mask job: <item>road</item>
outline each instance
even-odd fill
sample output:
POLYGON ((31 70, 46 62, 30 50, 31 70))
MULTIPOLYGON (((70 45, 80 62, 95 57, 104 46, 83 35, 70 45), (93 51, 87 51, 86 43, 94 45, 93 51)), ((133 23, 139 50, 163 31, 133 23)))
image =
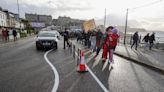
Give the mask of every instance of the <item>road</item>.
MULTIPOLYGON (((26 39, 16 42, 9 46, 1 47, 0 50, 0 92, 51 92, 54 85, 54 78, 55 80, 54 74, 51 68, 44 59, 44 55, 46 51, 43 50, 38 52, 35 48, 35 42, 34 37, 26 39)), ((114 68, 110 72, 108 69, 108 65, 102 72, 102 68, 104 64, 100 61, 91 60, 87 65, 89 66, 92 71, 107 89, 111 92, 164 92, 164 75, 143 66, 138 65, 125 59, 121 58, 117 56, 114 56, 115 60, 114 68)), ((58 50, 54 50, 48 54, 48 58, 51 63, 55 66, 59 74, 59 83, 58 92, 103 92, 102 89, 89 72, 83 73, 79 73, 75 70, 77 70, 77 62, 73 58, 71 54, 68 49, 64 50, 63 48, 62 41, 60 41, 58 50)))

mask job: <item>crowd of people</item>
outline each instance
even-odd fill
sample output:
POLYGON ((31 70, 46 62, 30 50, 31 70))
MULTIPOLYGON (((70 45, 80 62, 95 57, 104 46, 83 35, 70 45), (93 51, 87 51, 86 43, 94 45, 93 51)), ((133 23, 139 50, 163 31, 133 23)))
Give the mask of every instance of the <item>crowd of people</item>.
MULTIPOLYGON (((89 30, 88 32, 83 31, 83 32, 77 35, 77 42, 79 42, 79 41, 83 43, 83 44, 89 48, 94 52, 96 52, 96 56, 97 56, 101 53, 99 53, 102 48, 103 50, 103 52, 101 56, 102 56, 102 61, 105 62, 106 62, 107 58, 109 61, 107 62, 112 63, 114 63, 113 54, 116 48, 118 43, 119 43, 119 39, 120 37, 118 29, 112 26, 108 26, 110 27, 107 27, 104 33, 100 29, 96 30, 91 30, 93 31, 89 30)), ((150 51, 151 50, 155 40, 155 33, 153 33, 153 34, 149 36, 149 32, 142 40, 143 41, 145 42, 145 48, 149 47, 150 51)), ((135 32, 132 36, 131 38, 133 42, 131 43, 131 47, 132 49, 135 44, 135 48, 137 51, 138 43, 142 41, 141 40, 141 36, 138 35, 138 32, 135 32)), ((69 39, 69 34, 67 30, 65 30, 64 35, 64 50, 65 48, 65 41, 67 44, 67 46, 69 46, 68 37, 69 39)))
POLYGON ((118 41, 119 43, 119 38, 118 29, 112 26, 108 26, 110 27, 107 27, 104 33, 99 29, 96 31, 95 30, 89 31, 86 33, 84 32, 77 37, 77 41, 82 40, 80 41, 84 41, 84 45, 91 49, 94 52, 96 52, 96 56, 97 56, 101 53, 99 53, 102 48, 103 50, 103 52, 101 56, 102 56, 102 60, 104 63, 107 59, 108 57, 109 59, 108 58, 109 62, 108 60, 109 63, 114 63, 113 56, 113 54, 116 48, 118 41))
MULTIPOLYGON (((109 57, 108 61, 109 60, 108 62, 110 63, 114 63, 113 56, 113 54, 116 48, 118 41, 119 43, 119 38, 118 29, 114 28, 116 27, 111 26, 107 27, 104 33, 103 34, 102 30, 98 29, 97 31, 95 30, 91 30, 93 31, 89 30, 88 32, 83 31, 83 32, 77 35, 77 42, 81 41, 86 46, 92 50, 94 52, 96 52, 96 56, 97 56, 101 53, 99 53, 102 48, 103 50, 103 52, 101 56, 102 56, 102 61, 105 62, 109 57)), ((67 48, 65 47, 67 46, 65 45, 70 46, 69 41, 69 33, 67 29, 66 28, 64 34, 63 32, 64 40, 64 47, 63 49, 67 48)))
MULTIPOLYGON (((155 38, 155 33, 153 32, 150 36, 148 32, 147 35, 146 34, 142 40, 145 44, 145 47, 144 45, 145 49, 149 48, 149 50, 151 50, 154 44, 155 38)), ((135 44, 135 49, 136 51, 138 47, 138 43, 142 42, 140 41, 141 39, 141 35, 139 38, 138 32, 135 32, 133 36, 132 35, 133 44, 132 42, 131 47, 132 49, 135 44)))
MULTIPOLYGON (((5 42, 9 41, 9 32, 10 32, 8 28, 1 28, 1 33, 2 39, 1 37, 2 41, 7 41, 5 42)), ((17 39, 17 31, 14 29, 12 29, 12 34, 15 42, 17 39)))

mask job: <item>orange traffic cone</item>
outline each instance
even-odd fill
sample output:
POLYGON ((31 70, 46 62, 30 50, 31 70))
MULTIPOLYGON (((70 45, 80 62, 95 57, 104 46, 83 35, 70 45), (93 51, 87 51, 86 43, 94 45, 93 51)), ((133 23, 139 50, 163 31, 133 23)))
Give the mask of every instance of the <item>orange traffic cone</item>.
POLYGON ((84 51, 82 51, 81 54, 80 63, 79 68, 79 72, 86 72, 87 71, 86 67, 86 63, 84 55, 84 51))

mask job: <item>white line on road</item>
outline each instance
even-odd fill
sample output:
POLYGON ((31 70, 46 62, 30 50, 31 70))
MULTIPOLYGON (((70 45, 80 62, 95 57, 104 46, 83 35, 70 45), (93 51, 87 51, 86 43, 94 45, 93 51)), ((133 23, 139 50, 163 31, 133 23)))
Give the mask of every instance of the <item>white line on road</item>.
POLYGON ((52 88, 51 92, 57 92, 57 91, 59 84, 59 75, 56 69, 53 65, 49 60, 47 57, 48 53, 49 53, 53 50, 51 50, 47 51, 44 55, 44 57, 47 63, 49 64, 53 71, 55 76, 53 90, 52 88))
MULTIPOLYGON (((86 66, 86 67, 92 76, 96 81, 103 90, 105 92, 110 92, 108 90, 97 77, 87 65, 86 66)), ((76 51, 75 53, 77 55, 78 55, 76 51)), ((90 61, 89 59, 88 61, 90 61)), ((91 59, 92 59, 92 58, 91 57, 91 59)))

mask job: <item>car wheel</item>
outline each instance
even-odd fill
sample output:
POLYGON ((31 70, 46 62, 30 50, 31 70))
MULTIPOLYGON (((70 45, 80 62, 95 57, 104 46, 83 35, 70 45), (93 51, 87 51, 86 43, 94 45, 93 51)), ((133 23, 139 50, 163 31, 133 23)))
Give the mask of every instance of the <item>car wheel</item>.
POLYGON ((55 45, 55 49, 58 49, 58 46, 56 42, 55 45))

